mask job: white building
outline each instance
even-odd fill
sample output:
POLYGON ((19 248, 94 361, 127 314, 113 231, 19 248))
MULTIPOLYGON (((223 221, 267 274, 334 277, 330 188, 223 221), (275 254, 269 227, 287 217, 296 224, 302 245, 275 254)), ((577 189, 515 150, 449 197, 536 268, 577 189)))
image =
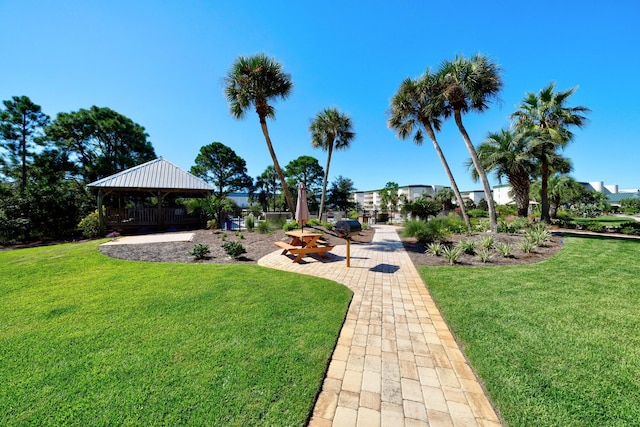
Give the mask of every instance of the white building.
MULTIPOLYGON (((401 201, 399 202, 398 209, 402 206, 402 199, 406 198, 407 201, 412 201, 424 194, 432 196, 445 187, 440 185, 408 185, 398 187, 398 195, 401 201)), ((378 211, 383 210, 382 208, 380 192, 382 189, 377 190, 359 191, 354 193, 353 196, 354 200, 357 204, 358 208, 367 211, 378 211)))

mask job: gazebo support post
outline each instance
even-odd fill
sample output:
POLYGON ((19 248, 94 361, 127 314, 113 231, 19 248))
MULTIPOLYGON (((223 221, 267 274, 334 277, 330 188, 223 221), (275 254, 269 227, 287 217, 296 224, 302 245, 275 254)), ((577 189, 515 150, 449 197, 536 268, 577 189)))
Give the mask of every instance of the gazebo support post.
POLYGON ((99 219, 99 223, 101 228, 105 228, 105 219, 103 213, 103 206, 102 208, 103 203, 103 199, 102 190, 100 189, 98 190, 97 203, 98 215, 99 219))

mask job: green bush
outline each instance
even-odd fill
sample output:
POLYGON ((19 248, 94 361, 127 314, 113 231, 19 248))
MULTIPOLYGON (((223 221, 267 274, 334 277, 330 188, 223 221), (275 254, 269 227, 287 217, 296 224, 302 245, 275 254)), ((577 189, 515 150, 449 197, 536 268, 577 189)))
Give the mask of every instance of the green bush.
POLYGON ((477 243, 481 248, 491 249, 495 244, 495 240, 493 236, 494 235, 489 235, 481 237, 477 243))
POLYGON ((330 231, 333 230, 334 226, 334 224, 326 222, 321 222, 321 225, 325 228, 330 231))
POLYGON ((482 247, 477 252, 477 256, 479 260, 483 263, 485 263, 489 262, 492 256, 491 252, 488 248, 482 247))
POLYGON ((586 227, 588 231, 599 233, 601 233, 605 231, 605 227, 603 225, 596 221, 591 221, 593 222, 588 223, 586 227))
POLYGON ((289 221, 285 223, 282 228, 285 232, 290 231, 296 229, 300 227, 299 224, 295 221, 289 221))
POLYGON ((210 252, 208 245, 201 244, 197 243, 189 253, 189 254, 193 256, 197 259, 204 259, 210 252))
POLYGON ((465 240, 463 239, 458 242, 458 246, 462 251, 463 252, 470 255, 474 255, 475 253, 476 246, 476 242, 469 240, 465 240))
POLYGON ((212 219, 207 221, 206 225, 209 230, 215 230, 218 228, 218 224, 216 220, 214 219, 212 219))
POLYGON ((321 221, 317 218, 312 218, 308 221, 308 225, 313 226, 317 226, 321 225, 321 221))
POLYGON ((349 212, 348 217, 348 218, 353 220, 354 219, 358 219, 359 217, 359 215, 357 211, 353 210, 349 212))
POLYGON ((245 253, 246 253, 246 251, 242 244, 238 242, 225 242, 222 246, 226 253, 233 258, 237 258, 241 255, 245 253))
POLYGON ((471 210, 467 211, 467 215, 471 218, 488 218, 489 215, 487 211, 480 209, 469 209, 471 210))
POLYGON ((450 265, 452 265, 456 263, 462 254, 463 252, 461 248, 457 246, 452 247, 446 246, 443 249, 442 253, 444 257, 448 260, 450 265))
POLYGON ((627 235, 640 235, 640 222, 634 221, 627 221, 629 222, 624 222, 620 224, 620 232, 627 235))
POLYGON ((424 244, 432 242, 442 242, 451 234, 446 226, 444 221, 438 221, 435 219, 430 221, 417 220, 407 221, 404 225, 402 235, 406 237, 414 237, 420 242, 424 244))
POLYGON ((509 243, 497 242, 495 246, 496 251, 502 256, 506 258, 510 258, 513 256, 512 253, 512 247, 509 243))
POLYGON ((425 252, 430 254, 434 256, 438 256, 442 255, 442 254, 444 247, 441 243, 433 242, 428 245, 426 250, 425 252))
POLYGON ((104 227, 101 226, 99 218, 99 213, 97 209, 91 213, 81 220, 77 227, 81 231, 83 236, 87 238, 95 238, 103 236, 105 232, 104 227))
POLYGON ((259 233, 263 234, 267 234, 272 232, 272 224, 268 221, 261 221, 260 223, 259 221, 257 228, 259 233))
POLYGON ((514 216, 518 213, 517 212, 516 208, 508 205, 496 205, 496 212, 498 216, 503 218, 506 217, 510 216, 514 216))

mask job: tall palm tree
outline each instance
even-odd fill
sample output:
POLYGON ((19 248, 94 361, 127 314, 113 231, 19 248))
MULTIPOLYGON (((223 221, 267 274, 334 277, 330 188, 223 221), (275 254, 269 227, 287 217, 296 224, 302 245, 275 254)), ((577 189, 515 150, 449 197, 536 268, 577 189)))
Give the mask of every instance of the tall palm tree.
MULTIPOLYGON (((490 132, 487 137, 477 148, 478 157, 483 168, 487 171, 494 171, 499 181, 506 177, 513 190, 518 216, 526 217, 528 213, 531 179, 536 173, 536 161, 530 150, 531 133, 519 130, 504 129, 499 132, 490 132)), ((477 181, 478 175, 474 168, 471 176, 477 181)), ((469 167, 473 166, 469 161, 469 167)))
POLYGON ((481 165, 474 147, 462 121, 462 114, 469 112, 482 112, 486 110, 491 99, 496 98, 503 84, 501 79, 499 66, 482 54, 477 54, 468 60, 462 56, 458 56, 452 61, 443 62, 438 72, 439 79, 442 86, 442 92, 446 102, 445 116, 453 114, 455 122, 470 154, 473 164, 482 183, 489 210, 491 232, 497 232, 497 217, 491 189, 486 173, 481 165))
POLYGON ((355 134, 352 129, 352 122, 349 116, 341 112, 336 108, 327 108, 317 114, 311 122, 309 129, 311 133, 311 143, 314 148, 320 148, 328 152, 327 158, 318 217, 321 219, 325 205, 326 195, 330 164, 331 159, 334 148, 338 150, 349 148, 351 141, 355 138, 355 134))
MULTIPOLYGON (((550 174, 548 181, 548 191, 550 218, 557 218, 557 214, 559 207, 563 204, 572 202, 574 200, 584 193, 584 187, 573 178, 563 173, 556 173, 558 172, 550 174)), ((537 181, 532 184, 532 191, 535 192, 534 197, 539 200, 540 194, 541 181, 537 181)))
POLYGON ((577 87, 564 91, 555 92, 555 83, 551 82, 546 88, 541 89, 537 95, 533 93, 527 93, 518 109, 511 117, 519 127, 535 131, 536 134, 532 144, 532 149, 540 163, 541 173, 541 219, 546 222, 550 222, 548 191, 548 181, 550 174, 549 164, 551 158, 560 148, 564 148, 574 137, 573 133, 569 130, 570 125, 582 128, 586 123, 588 119, 583 115, 591 111, 587 108, 582 106, 574 107, 567 107, 568 98, 576 91, 577 87))
MULTIPOLYGON (((457 197, 452 189, 447 187, 445 187, 436 192, 434 196, 434 200, 442 204, 443 208, 448 211, 453 209, 453 205, 452 200, 457 197)), ((465 216, 466 214, 466 209, 463 202, 463 207, 465 210, 465 216)))
POLYGON ((439 96, 437 81, 434 75, 427 69, 424 75, 415 80, 408 78, 402 82, 397 92, 392 98, 389 112, 388 127, 394 130, 399 138, 404 140, 413 134, 413 140, 416 145, 421 145, 424 139, 423 130, 427 133, 442 164, 450 182, 463 218, 470 232, 471 226, 462 197, 450 168, 437 140, 435 132, 440 131, 441 123, 441 118, 444 112, 444 105, 443 98, 439 96))
POLYGON ((286 99, 291 93, 293 85, 290 75, 284 72, 281 64, 263 54, 259 54, 247 57, 242 56, 238 57, 225 77, 225 95, 230 107, 231 114, 238 119, 244 118, 249 109, 252 105, 258 115, 262 131, 273 162, 274 167, 281 183, 289 210, 295 212, 293 201, 280 166, 269 135, 266 118, 275 118, 275 110, 270 103, 275 99, 286 99))

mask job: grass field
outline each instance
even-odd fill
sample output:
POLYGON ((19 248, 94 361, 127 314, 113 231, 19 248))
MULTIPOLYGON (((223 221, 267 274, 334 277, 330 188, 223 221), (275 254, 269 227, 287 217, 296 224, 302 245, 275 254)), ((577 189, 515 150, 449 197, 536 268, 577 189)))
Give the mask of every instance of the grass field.
POLYGON ((330 281, 266 269, 256 266, 166 264, 131 262, 111 259, 99 254, 94 242, 0 252, 0 425, 76 426, 151 425, 213 425, 238 426, 269 425, 303 425, 311 410, 352 295, 349 289, 330 281))
POLYGON ((638 261, 640 241, 572 237, 566 239, 560 253, 542 263, 524 266, 485 268, 425 267, 419 269, 436 302, 486 386, 492 400, 509 426, 640 426, 640 265, 638 261))

